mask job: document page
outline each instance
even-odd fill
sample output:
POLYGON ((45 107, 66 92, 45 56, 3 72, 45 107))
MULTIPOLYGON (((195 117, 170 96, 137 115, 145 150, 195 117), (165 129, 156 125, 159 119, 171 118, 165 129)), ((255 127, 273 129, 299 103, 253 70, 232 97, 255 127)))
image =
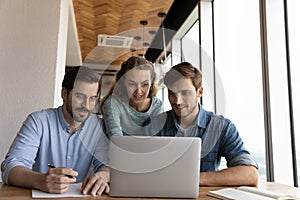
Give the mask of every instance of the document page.
POLYGON ((227 188, 213 191, 209 191, 207 195, 211 196, 225 200, 275 200, 300 200, 298 197, 294 196, 285 195, 278 193, 273 192, 250 187, 243 186, 236 189, 232 188, 227 188))
POLYGON ((214 191, 209 191, 208 194, 210 196, 225 200, 275 200, 272 198, 263 196, 251 193, 246 192, 239 190, 231 188, 224 188, 226 189, 222 189, 214 191))
POLYGON ((283 199, 291 200, 295 200, 299 199, 299 198, 292 196, 288 195, 275 192, 264 190, 259 189, 251 187, 243 186, 242 186, 237 189, 239 190, 243 190, 241 191, 249 192, 255 194, 261 195, 272 198, 278 200, 282 200, 280 199, 285 200, 283 199))
POLYGON ((90 195, 84 195, 79 191, 81 191, 81 187, 82 183, 74 183, 69 185, 69 188, 67 192, 63 194, 52 194, 36 190, 32 190, 32 198, 54 198, 71 197, 77 197, 92 196, 90 195))

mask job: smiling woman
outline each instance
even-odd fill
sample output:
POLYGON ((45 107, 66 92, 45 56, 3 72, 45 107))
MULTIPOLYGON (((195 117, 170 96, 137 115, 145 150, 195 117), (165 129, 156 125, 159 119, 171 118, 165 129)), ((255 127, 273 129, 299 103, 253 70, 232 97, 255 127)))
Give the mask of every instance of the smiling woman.
POLYGON ((148 98, 150 90, 151 90, 151 74, 149 70, 133 69, 126 73, 126 77, 124 77, 124 84, 126 88, 128 97, 129 97, 129 102, 130 106, 134 108, 136 110, 142 112, 148 109, 151 102, 151 98, 148 98))
POLYGON ((156 92, 154 67, 153 67, 152 63, 141 57, 137 56, 132 56, 122 64, 121 68, 116 77, 116 83, 111 89, 107 96, 105 96, 100 107, 103 117, 105 121, 108 135, 143 135, 143 130, 149 118, 162 112, 162 101, 155 97, 156 92))

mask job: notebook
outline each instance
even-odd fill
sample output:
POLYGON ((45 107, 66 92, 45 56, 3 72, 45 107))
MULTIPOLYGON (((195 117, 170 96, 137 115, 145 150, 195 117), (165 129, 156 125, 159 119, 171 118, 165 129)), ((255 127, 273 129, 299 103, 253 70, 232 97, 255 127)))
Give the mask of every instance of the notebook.
POLYGON ((112 136, 110 146, 110 196, 127 197, 149 197, 182 198, 197 198, 199 194, 199 174, 200 166, 201 138, 183 137, 158 137, 136 136, 112 136))
POLYGON ((239 200, 254 200, 252 199, 259 200, 300 200, 300 196, 284 194, 275 192, 273 191, 269 191, 252 187, 244 186, 242 186, 235 189, 233 188, 227 188, 211 191, 209 191, 207 195, 210 196, 221 199, 228 200, 236 199, 239 200))

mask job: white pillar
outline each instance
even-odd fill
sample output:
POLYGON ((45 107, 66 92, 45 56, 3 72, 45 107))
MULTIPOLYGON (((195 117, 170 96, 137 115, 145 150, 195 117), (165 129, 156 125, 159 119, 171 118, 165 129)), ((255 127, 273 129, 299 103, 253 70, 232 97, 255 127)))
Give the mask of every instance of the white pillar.
POLYGON ((64 73, 66 61, 67 41, 68 41, 68 48, 76 49, 68 59, 72 60, 72 56, 77 57, 72 64, 81 64, 80 49, 78 45, 74 14, 69 14, 69 10, 73 11, 72 4, 72 0, 5 0, 0 0, 0 22, 1 26, 0 35, 0 86, 1 90, 0 105, 0 162, 2 162, 7 151, 13 139, 21 126, 27 115, 34 111, 55 106, 62 104, 60 96, 61 84, 64 73), (68 33, 68 27, 73 27, 73 33, 68 33), (72 40, 68 39, 68 35, 73 35, 72 40), (71 20, 70 24, 67 20, 71 20))

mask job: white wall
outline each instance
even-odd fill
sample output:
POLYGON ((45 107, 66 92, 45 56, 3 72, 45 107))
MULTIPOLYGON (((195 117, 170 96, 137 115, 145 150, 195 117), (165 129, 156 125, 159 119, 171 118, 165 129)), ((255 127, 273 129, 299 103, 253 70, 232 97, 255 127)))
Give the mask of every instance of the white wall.
MULTIPOLYGON (((72 0, 7 0, 0 0, 0 22, 1 26, 0 37, 0 86, 1 90, 0 105, 1 114, 0 119, 0 162, 2 162, 11 143, 17 132, 28 114, 41 109, 56 106, 61 104, 60 91, 65 68, 68 30, 68 17, 73 15, 69 15, 69 9, 72 8, 72 0)), ((75 19, 71 19, 71 26, 76 32, 75 19)), ((72 33, 73 39, 77 39, 77 33, 72 33)), ((80 56, 80 50, 77 49, 77 53, 72 53, 80 56)), ((73 41, 76 47, 78 41, 73 41)))

